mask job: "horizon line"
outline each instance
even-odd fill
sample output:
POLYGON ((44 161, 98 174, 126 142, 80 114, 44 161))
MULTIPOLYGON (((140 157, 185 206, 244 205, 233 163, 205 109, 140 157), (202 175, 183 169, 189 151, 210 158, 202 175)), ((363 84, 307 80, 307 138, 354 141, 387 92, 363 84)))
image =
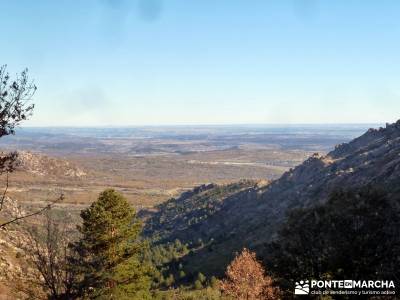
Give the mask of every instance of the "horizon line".
POLYGON ((195 127, 220 127, 243 126, 346 126, 381 125, 392 124, 392 122, 329 122, 324 123, 171 123, 149 124, 131 124, 121 125, 123 124, 115 125, 110 124, 80 125, 36 125, 20 126, 17 128, 108 128, 127 128, 150 127, 182 127, 186 126, 195 127))

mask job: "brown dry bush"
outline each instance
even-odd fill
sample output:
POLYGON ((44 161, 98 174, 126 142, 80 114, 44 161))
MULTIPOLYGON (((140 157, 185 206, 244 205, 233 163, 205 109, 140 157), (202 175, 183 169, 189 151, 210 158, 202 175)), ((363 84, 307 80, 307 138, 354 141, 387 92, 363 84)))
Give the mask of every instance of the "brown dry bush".
POLYGON ((278 287, 274 286, 272 277, 265 275, 265 271, 262 265, 257 261, 255 253, 249 251, 248 249, 244 248, 241 254, 236 256, 227 268, 226 273, 226 279, 221 281, 220 286, 222 293, 235 299, 242 300, 272 300, 281 299, 281 293, 278 287))

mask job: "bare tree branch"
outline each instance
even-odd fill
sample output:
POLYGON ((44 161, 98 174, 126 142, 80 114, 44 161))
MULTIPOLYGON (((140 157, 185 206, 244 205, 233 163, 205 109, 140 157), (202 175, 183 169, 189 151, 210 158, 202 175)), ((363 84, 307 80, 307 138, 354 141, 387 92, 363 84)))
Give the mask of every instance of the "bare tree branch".
POLYGON ((9 172, 7 172, 6 175, 6 186, 0 201, 0 212, 3 208, 3 206, 6 195, 9 185, 9 172))
POLYGON ((74 271, 70 264, 70 256, 74 250, 69 246, 75 237, 76 229, 71 221, 71 216, 67 214, 58 217, 53 211, 49 210, 37 219, 41 225, 23 224, 20 229, 24 236, 17 242, 16 246, 22 250, 25 256, 24 262, 28 264, 30 272, 27 276, 23 274, 19 277, 23 282, 15 289, 17 293, 23 293, 29 296, 36 291, 41 291, 46 295, 45 299, 62 300, 73 299, 77 299, 74 293, 76 278, 74 271), (30 281, 26 282, 25 277, 29 277, 30 281))
POLYGON ((23 219, 28 218, 33 216, 38 215, 44 212, 45 211, 50 209, 56 204, 63 201, 65 199, 64 195, 59 195, 61 196, 54 201, 42 208, 32 213, 21 216, 16 217, 11 220, 8 221, 1 224, 0 225, 0 229, 2 229, 11 224, 23 219))
POLYGON ((0 137, 11 134, 15 134, 15 127, 19 125, 21 121, 23 121, 30 117, 34 108, 34 104, 29 103, 35 93, 37 88, 33 82, 28 79, 28 70, 26 69, 22 71, 19 75, 17 75, 15 80, 10 80, 10 76, 6 70, 6 65, 0 66, 0 137))
MULTIPOLYGON (((30 102, 37 89, 33 81, 30 81, 28 77, 28 70, 26 69, 19 74, 17 74, 15 79, 11 81, 9 74, 6 69, 7 65, 0 66, 0 138, 4 136, 15 134, 15 128, 20 125, 21 122, 27 120, 32 114, 35 105, 30 102)), ((4 203, 8 189, 9 183, 9 173, 14 171, 18 163, 18 152, 12 152, 7 154, 0 153, 0 175, 6 173, 6 187, 0 199, 0 211, 3 209, 4 203)), ((22 216, 18 216, 0 225, 0 229, 6 226, 19 220, 24 219, 39 214, 48 209, 55 203, 63 200, 63 195, 59 199, 43 208, 38 211, 22 216)))

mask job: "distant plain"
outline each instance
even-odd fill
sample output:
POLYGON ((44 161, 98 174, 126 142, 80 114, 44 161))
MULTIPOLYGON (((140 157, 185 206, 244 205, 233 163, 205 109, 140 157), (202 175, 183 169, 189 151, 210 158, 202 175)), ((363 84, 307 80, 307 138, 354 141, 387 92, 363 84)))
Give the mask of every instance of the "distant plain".
POLYGON ((15 136, 3 138, 0 146, 3 151, 19 150, 47 156, 67 162, 83 171, 85 176, 63 176, 63 170, 52 170, 58 166, 49 166, 49 171, 42 174, 33 170, 22 170, 11 174, 9 194, 23 203, 42 205, 46 201, 56 198, 60 193, 66 194, 65 202, 59 205, 74 209, 80 209, 95 200, 99 192, 106 188, 111 187, 122 191, 137 209, 151 207, 197 185, 211 182, 221 184, 233 182, 243 179, 273 180, 289 169, 299 164, 314 152, 327 153, 337 145, 360 135, 371 127, 378 127, 378 124, 368 124, 344 125, 257 125, 185 126, 84 128, 43 127, 27 128, 20 128, 15 136))

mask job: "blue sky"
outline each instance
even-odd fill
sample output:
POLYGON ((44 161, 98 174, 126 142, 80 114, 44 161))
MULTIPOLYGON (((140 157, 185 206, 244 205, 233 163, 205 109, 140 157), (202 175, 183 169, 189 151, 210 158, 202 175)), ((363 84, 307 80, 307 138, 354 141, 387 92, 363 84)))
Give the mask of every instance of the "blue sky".
POLYGON ((38 87, 35 114, 27 125, 90 126, 160 124, 303 123, 370 123, 393 122, 400 117, 400 1, 342 1, 292 0, 288 1, 184 0, 128 0, 0 1, 0 19, 1 31, 0 64, 7 64, 11 75, 27 66, 38 87))

